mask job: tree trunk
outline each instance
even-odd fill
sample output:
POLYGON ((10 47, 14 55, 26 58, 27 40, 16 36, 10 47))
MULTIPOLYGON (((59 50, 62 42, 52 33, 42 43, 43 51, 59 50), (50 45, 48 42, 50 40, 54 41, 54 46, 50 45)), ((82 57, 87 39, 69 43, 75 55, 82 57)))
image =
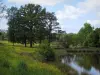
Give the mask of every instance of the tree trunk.
POLYGON ((39 40, 39 44, 41 44, 42 41, 41 36, 40 34, 39 40))
POLYGON ((27 46, 26 43, 26 38, 24 41, 25 48, 27 46))
POLYGON ((49 34, 48 41, 50 47, 51 39, 49 34))
POLYGON ((14 32, 13 35, 13 47, 14 45, 15 39, 14 32))
POLYGON ((48 37, 48 42, 50 47, 51 39, 52 39, 51 36, 52 38, 51 32, 50 30, 48 37))
POLYGON ((32 49, 32 36, 30 39, 30 46, 32 49))
POLYGON ((32 42, 33 44, 32 38, 33 40, 32 35, 33 37, 32 32, 32 25, 30 28, 30 46, 32 49, 32 42))
POLYGON ((49 47, 51 42, 52 36, 51 34, 53 33, 51 33, 52 31, 52 25, 51 27, 52 22, 49 26, 49 32, 48 37, 49 47))
POLYGON ((24 34, 24 46, 26 47, 27 46, 26 43, 26 36, 24 34))

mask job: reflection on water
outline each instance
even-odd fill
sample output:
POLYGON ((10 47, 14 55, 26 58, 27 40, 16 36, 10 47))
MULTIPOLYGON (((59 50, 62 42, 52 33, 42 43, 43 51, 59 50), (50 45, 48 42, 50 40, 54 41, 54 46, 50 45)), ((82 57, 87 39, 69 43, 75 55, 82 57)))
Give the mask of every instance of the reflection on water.
POLYGON ((100 75, 100 55, 96 54, 86 54, 82 55, 80 54, 81 55, 78 54, 76 55, 66 55, 66 56, 62 58, 62 63, 63 63, 70 66, 74 69, 79 73, 79 75, 81 75, 82 72, 83 74, 83 72, 88 74, 89 75, 100 75))

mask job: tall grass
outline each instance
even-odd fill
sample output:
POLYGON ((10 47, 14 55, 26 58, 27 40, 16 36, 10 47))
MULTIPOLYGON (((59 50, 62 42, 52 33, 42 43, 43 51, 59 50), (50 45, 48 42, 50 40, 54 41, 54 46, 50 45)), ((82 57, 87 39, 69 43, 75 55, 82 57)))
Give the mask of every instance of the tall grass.
POLYGON ((13 44, 6 42, 1 42, 0 47, 0 75, 62 75, 62 74, 59 69, 55 67, 55 66, 40 62, 35 60, 34 57, 31 56, 31 52, 33 54, 35 53, 35 49, 33 48, 34 49, 30 48, 25 48, 21 45, 18 44, 14 46, 11 45, 13 44))

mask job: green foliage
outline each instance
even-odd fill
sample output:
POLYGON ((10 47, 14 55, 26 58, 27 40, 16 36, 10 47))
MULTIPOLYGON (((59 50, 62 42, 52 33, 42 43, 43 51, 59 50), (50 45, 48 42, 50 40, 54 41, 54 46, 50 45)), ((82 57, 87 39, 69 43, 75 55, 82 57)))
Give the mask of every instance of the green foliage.
POLYGON ((19 72, 20 70, 21 69, 27 70, 27 63, 26 65, 25 61, 21 61, 18 65, 17 68, 18 66, 19 72))
POLYGON ((81 28, 78 33, 78 39, 79 37, 78 41, 79 39, 79 45, 80 43, 83 47, 83 44, 87 37, 92 31, 93 33, 93 27, 91 27, 91 24, 87 23, 86 24, 85 22, 84 27, 81 28))
POLYGON ((10 68, 10 62, 8 60, 4 59, 0 59, 0 67, 10 68))
POLYGON ((59 45, 60 45, 65 48, 68 48, 67 39, 65 34, 60 34, 59 39, 59 45))
POLYGON ((46 20, 45 19, 47 33, 47 38, 50 46, 50 42, 52 42, 52 35, 53 37, 52 32, 57 30, 60 29, 59 24, 57 21, 57 19, 54 13, 47 12, 45 16, 46 20))
POLYGON ((94 28, 90 25, 92 24, 86 23, 85 22, 84 27, 81 28, 77 34, 71 33, 68 34, 64 33, 63 34, 60 30, 57 36, 58 42, 59 40, 59 45, 62 45, 62 47, 67 48, 80 48, 85 46, 86 47, 92 47, 90 46, 95 47, 96 47, 100 44, 98 43, 96 43, 96 41, 100 41, 100 40, 96 40, 99 38, 98 33, 99 35, 99 30, 97 29, 94 33, 94 28), (94 43, 92 42, 94 39, 95 41, 94 43), (91 38, 92 37, 94 38, 91 38))
POLYGON ((14 43, 15 41, 16 43, 16 33, 15 33, 17 29, 16 22, 16 20, 14 18, 17 16, 15 15, 17 12, 17 8, 15 7, 11 7, 11 8, 7 10, 8 15, 7 19, 8 17, 8 27, 9 25, 8 30, 8 40, 14 43))
POLYGON ((16 45, 13 47, 10 42, 9 44, 6 42, 0 42, 1 43, 0 46, 0 75, 62 75, 62 74, 59 69, 52 65, 44 63, 37 61, 35 61, 34 56, 33 58, 30 54, 29 56, 29 53, 34 53, 31 51, 35 51, 33 47, 33 49, 31 48, 26 48, 20 45, 21 44, 16 45), (26 54, 23 54, 22 56, 23 51, 25 53, 26 51, 26 54))
POLYGON ((26 63, 22 61, 20 61, 20 62, 17 66, 13 71, 14 71, 13 74, 16 75, 27 75, 31 73, 28 72, 28 68, 26 63))
POLYGON ((58 29, 59 22, 58 24, 57 19, 54 13, 49 12, 48 13, 44 7, 43 9, 40 5, 32 4, 28 4, 21 6, 19 9, 15 7, 10 7, 12 8, 8 9, 8 32, 9 40, 14 43, 14 42, 18 42, 22 43, 22 41, 25 45, 26 47, 26 44, 27 40, 30 44, 30 47, 32 47, 32 44, 36 42, 42 43, 41 42, 42 40, 47 39, 49 40, 49 44, 51 42, 52 38, 52 31, 56 30, 57 29, 58 29))
POLYGON ((52 48, 50 47, 48 42, 43 42, 45 43, 40 44, 39 49, 39 53, 42 57, 42 60, 45 61, 54 61, 55 59, 55 54, 52 48))
POLYGON ((90 33, 84 43, 84 46, 91 47, 100 47, 100 28, 96 28, 93 32, 90 33))
POLYGON ((71 33, 68 34, 64 33, 63 34, 60 30, 59 33, 57 35, 57 39, 59 43, 59 46, 62 46, 64 48, 76 48, 91 47, 100 47, 100 28, 98 28, 94 29, 91 25, 92 24, 86 23, 85 22, 84 27, 83 26, 77 34, 71 33))
POLYGON ((2 35, 2 33, 0 31, 0 35, 2 35))
POLYGON ((64 34, 60 35, 59 41, 61 45, 65 48, 69 48, 71 44, 72 45, 73 45, 77 42, 75 40, 77 39, 73 36, 76 35, 71 33, 69 34, 64 34))
POLYGON ((2 30, 0 32, 0 40, 7 40, 7 32, 2 30))

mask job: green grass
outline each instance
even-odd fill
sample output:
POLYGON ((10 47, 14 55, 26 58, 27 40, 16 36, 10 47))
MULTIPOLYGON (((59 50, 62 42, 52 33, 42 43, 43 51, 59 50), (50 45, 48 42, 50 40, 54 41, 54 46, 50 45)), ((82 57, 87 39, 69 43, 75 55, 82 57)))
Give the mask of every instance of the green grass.
POLYGON ((34 56, 36 52, 37 49, 36 48, 32 48, 26 47, 26 49, 23 45, 19 44, 16 43, 15 46, 12 46, 12 43, 5 41, 0 41, 0 75, 63 75, 61 72, 56 66, 41 62, 37 61, 34 56))

